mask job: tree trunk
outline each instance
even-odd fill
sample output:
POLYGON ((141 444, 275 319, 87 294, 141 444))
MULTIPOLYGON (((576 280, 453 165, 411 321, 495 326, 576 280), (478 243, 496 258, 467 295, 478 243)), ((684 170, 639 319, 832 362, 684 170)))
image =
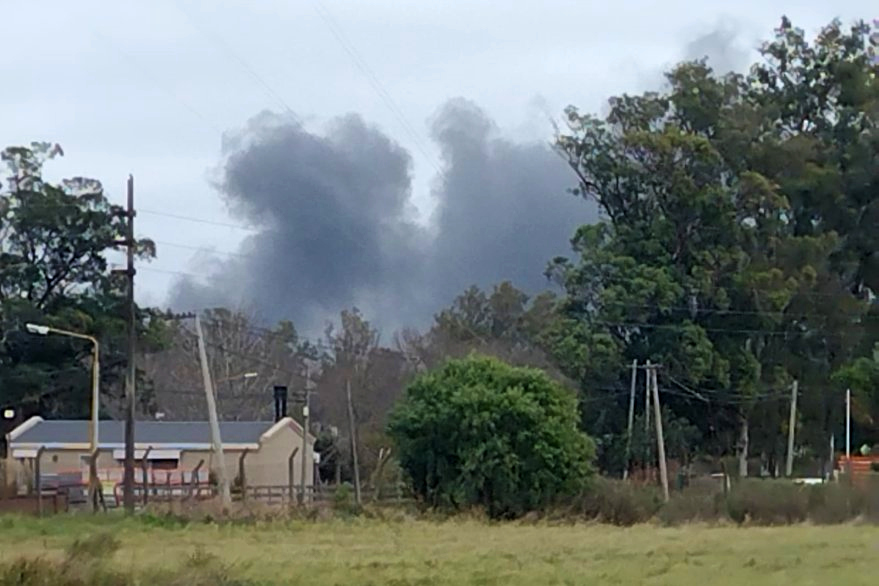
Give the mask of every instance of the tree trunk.
POLYGON ((748 458, 749 436, 749 423, 746 415, 740 413, 740 428, 739 439, 737 443, 738 473, 740 478, 744 478, 748 476, 748 458))

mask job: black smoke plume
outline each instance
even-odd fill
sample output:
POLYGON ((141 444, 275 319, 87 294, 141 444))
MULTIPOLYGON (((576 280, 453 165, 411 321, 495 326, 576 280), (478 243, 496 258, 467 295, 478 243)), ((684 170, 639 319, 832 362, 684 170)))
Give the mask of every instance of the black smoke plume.
POLYGON ((243 131, 228 137, 216 185, 234 218, 257 229, 242 244, 239 257, 212 262, 211 277, 205 284, 187 278, 178 282, 171 293, 172 307, 191 308, 221 305, 250 308, 266 320, 290 319, 304 330, 316 331, 342 308, 356 305, 387 331, 404 325, 425 326, 435 313, 471 284, 487 287, 506 279, 527 291, 539 291, 548 286, 542 273, 548 260, 569 250, 568 242, 577 226, 596 219, 595 207, 567 193, 575 180, 548 143, 520 143, 505 139, 484 112, 464 99, 446 103, 432 120, 431 137, 440 148, 440 172, 434 179, 435 211, 428 225, 417 223, 412 203, 412 162, 409 152, 355 114, 337 118, 322 135, 307 131, 299 123, 267 112, 252 119, 243 131))

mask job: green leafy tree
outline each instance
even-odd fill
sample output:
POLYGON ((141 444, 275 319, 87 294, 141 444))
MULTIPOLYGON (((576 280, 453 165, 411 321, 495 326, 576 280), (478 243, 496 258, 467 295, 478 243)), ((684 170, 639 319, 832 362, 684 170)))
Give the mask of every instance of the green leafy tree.
POLYGON ((866 54, 866 27, 859 23, 846 32, 834 21, 811 44, 785 18, 774 40, 763 46, 763 60, 747 75, 716 76, 704 61, 683 63, 669 72, 666 92, 611 98, 609 115, 601 119, 568 109, 568 130, 556 143, 580 181, 575 193, 596 200, 608 221, 579 229, 572 242, 576 259, 557 259, 548 271, 566 290, 561 313, 568 324, 553 336, 554 355, 580 380, 586 394, 608 400, 583 414, 587 429, 599 436, 622 433, 625 403, 620 392, 630 361, 650 359, 663 365, 661 380, 680 391, 665 400, 675 413, 700 426, 700 434, 721 451, 737 451, 742 475, 750 452, 777 452, 786 423, 778 402, 794 379, 801 380, 803 428, 819 430, 804 441, 825 446, 832 424, 827 415, 829 375, 863 351, 866 342, 876 245, 876 69, 866 54), (751 423, 760 421, 761 431, 752 434, 751 423))
MULTIPOLYGON (((43 164, 63 153, 58 145, 34 143, 29 147, 8 147, 0 155, 7 174, 0 190, 0 359, 0 403, 15 408, 21 416, 37 413, 50 417, 84 417, 89 414, 90 372, 90 347, 77 340, 54 336, 36 338, 25 331, 24 323, 36 322, 97 336, 102 341, 102 406, 112 410, 114 395, 120 395, 124 364, 125 309, 120 280, 109 271, 106 253, 125 237, 124 210, 109 203, 98 180, 77 177, 54 184, 43 177, 43 164)), ((138 308, 140 336, 145 345, 160 343, 156 321, 148 322, 149 312, 138 308)), ((154 255, 151 241, 137 243, 141 258, 154 255)))
POLYGON ((415 493, 429 505, 462 508, 481 505, 493 517, 513 517, 577 493, 583 489, 592 472, 593 441, 578 429, 575 396, 538 370, 513 367, 492 358, 473 356, 465 359, 451 361, 438 370, 419 376, 407 389, 405 398, 392 411, 389 428, 401 466, 411 479, 415 493))
POLYGON ((843 367, 834 373, 833 381, 840 388, 848 388, 852 394, 852 407, 853 431, 855 446, 865 442, 871 445, 879 445, 879 345, 878 343, 872 357, 862 357, 843 367))
POLYGON ((432 327, 424 335, 407 330, 397 339, 397 346, 418 369, 431 368, 441 364, 450 357, 465 357, 472 352, 495 357, 511 364, 544 369, 557 379, 563 378, 545 349, 544 333, 558 318, 556 296, 549 291, 530 297, 506 280, 493 287, 491 291, 484 291, 473 285, 456 298, 450 306, 437 314, 432 327))

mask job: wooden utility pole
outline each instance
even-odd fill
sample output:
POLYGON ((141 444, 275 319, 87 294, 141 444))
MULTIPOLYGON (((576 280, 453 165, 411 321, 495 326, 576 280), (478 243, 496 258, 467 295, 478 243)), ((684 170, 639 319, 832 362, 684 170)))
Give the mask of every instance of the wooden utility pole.
POLYGON ((661 414, 661 409, 659 395, 657 371, 657 367, 655 366, 648 370, 648 379, 652 379, 652 384, 653 400, 656 423, 656 432, 658 448, 658 455, 661 480, 664 500, 668 502, 670 498, 669 491, 669 485, 667 467, 663 433, 663 424, 661 414))
POLYGON ((793 470, 795 433, 797 410, 798 381, 794 379, 791 389, 791 398, 789 424, 787 452, 785 471, 787 477, 792 476, 793 470))
POLYGON ((211 432, 215 464, 214 467, 217 471, 221 500, 223 507, 228 508, 231 504, 231 494, 226 469, 215 399, 207 356, 203 333, 197 312, 195 318, 195 324, 198 341, 198 347, 211 432))
POLYGON ((629 469, 632 437, 634 421, 635 398, 637 378, 637 359, 632 361, 632 368, 628 416, 624 467, 623 474, 623 480, 627 480, 629 469))
POLYGON ((136 244, 134 234, 134 181, 133 176, 129 175, 127 185, 127 230, 126 234, 127 262, 126 272, 127 278, 128 331, 127 366, 125 392, 126 397, 125 444, 123 488, 123 501, 126 514, 133 514, 135 506, 134 488, 135 450, 136 372, 136 309, 134 297, 134 279, 136 271, 134 264, 135 248, 136 244))
POLYGON ((354 482, 355 504, 359 507, 361 504, 361 492, 359 468, 359 464, 354 416, 350 382, 350 376, 346 380, 346 391, 347 405, 348 421, 353 468, 354 482))

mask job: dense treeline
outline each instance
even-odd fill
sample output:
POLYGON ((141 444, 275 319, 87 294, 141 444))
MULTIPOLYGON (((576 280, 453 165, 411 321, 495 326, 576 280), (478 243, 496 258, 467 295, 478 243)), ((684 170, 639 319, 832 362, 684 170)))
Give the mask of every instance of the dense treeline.
MULTIPOLYGON (((608 115, 598 118, 569 107, 555 146, 570 164, 575 195, 597 201, 605 220, 576 231, 570 258, 547 259, 551 291, 530 298, 511 283, 464 291, 425 333, 408 329, 382 341, 375 327, 356 309, 346 311, 320 341, 304 341, 289 321, 265 329, 256 316, 220 308, 206 314, 209 348, 216 377, 223 418, 268 417, 270 383, 314 390, 314 420, 320 423, 323 475, 348 477, 345 385, 351 384, 362 462, 368 471, 389 441, 384 431, 390 409, 414 375, 476 350, 513 364, 539 368, 578 393, 581 427, 596 440, 599 468, 617 474, 624 467, 630 368, 633 361, 659 363, 669 455, 679 460, 738 455, 742 474, 750 456, 772 471, 784 454, 791 383, 799 381, 797 432, 800 461, 828 458, 831 435, 841 439, 845 388, 854 392, 855 444, 879 442, 879 261, 879 82, 866 25, 829 24, 812 41, 785 19, 748 73, 720 75, 703 62, 681 63, 668 73, 664 91, 610 98, 608 115), (232 375, 257 371, 257 377, 238 381, 232 375)), ((104 410, 112 417, 118 393, 124 331, 119 290, 102 254, 122 235, 119 211, 108 204, 98 181, 77 179, 54 185, 42 180, 42 161, 59 152, 44 144, 4 151, 9 176, 0 195, 0 326, 0 403, 15 405, 22 414, 81 417, 87 401, 87 349, 63 339, 33 341, 21 330, 26 321, 41 321, 100 336, 106 350, 104 410)), ((201 413, 200 381, 189 329, 155 311, 141 309, 141 393, 143 414, 185 419, 201 413)), ((635 466, 651 457, 642 421, 635 426, 632 455, 635 466)))

